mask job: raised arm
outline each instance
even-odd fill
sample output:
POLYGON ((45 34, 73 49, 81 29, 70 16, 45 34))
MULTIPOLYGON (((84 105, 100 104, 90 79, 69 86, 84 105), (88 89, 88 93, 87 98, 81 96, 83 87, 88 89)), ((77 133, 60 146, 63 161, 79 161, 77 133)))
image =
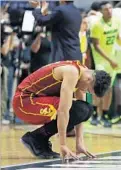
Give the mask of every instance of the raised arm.
POLYGON ((48 14, 48 6, 49 6, 47 2, 45 0, 41 2, 40 1, 32 0, 31 2, 30 0, 30 5, 35 8, 37 8, 33 11, 33 15, 38 24, 39 25, 44 26, 57 23, 62 17, 60 10, 60 7, 56 7, 55 10, 53 10, 51 14, 48 14))
POLYGON ((56 8, 54 11, 53 10, 51 14, 46 14, 48 15, 43 16, 40 9, 36 9, 33 11, 33 15, 38 24, 39 25, 46 26, 47 25, 54 24, 60 21, 62 16, 60 10, 56 8))

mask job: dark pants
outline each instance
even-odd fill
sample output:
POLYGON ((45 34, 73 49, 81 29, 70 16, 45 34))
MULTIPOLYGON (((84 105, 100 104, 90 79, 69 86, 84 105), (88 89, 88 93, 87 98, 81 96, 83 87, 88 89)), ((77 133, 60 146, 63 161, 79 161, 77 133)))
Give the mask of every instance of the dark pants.
MULTIPOLYGON (((75 126, 81 123, 82 122, 84 122, 88 120, 91 116, 93 112, 93 108, 92 105, 86 102, 78 100, 79 101, 73 101, 73 104, 70 110, 70 114, 69 112, 70 116, 69 121, 67 129, 67 132, 71 131, 74 127, 75 126)), ((44 125, 46 129, 48 129, 49 132, 54 134, 58 133, 57 124, 57 118, 56 120, 52 120, 52 121, 44 125)))

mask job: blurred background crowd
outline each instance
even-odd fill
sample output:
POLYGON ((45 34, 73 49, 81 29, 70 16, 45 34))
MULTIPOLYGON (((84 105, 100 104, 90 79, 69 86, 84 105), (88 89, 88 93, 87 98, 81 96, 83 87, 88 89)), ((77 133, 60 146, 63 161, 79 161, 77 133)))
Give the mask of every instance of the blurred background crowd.
MULTIPOLYGON (((11 123, 24 124, 19 119, 15 117, 13 111, 11 102, 17 85, 27 76, 41 67, 53 62, 53 60, 50 56, 51 50, 51 26, 40 26, 36 23, 32 32, 23 32, 22 29, 23 18, 26 10, 34 10, 31 6, 28 1, 1 1, 1 63, 0 67, 1 81, 1 123, 7 125, 11 123)), ((101 17, 99 1, 96 1, 82 7, 80 1, 74 4, 79 8, 82 21, 80 27, 79 37, 80 39, 80 51, 82 55, 82 63, 91 69, 95 69, 96 68, 93 55, 90 36, 91 34, 91 29, 99 17, 101 17)), ((105 127, 112 127, 112 125, 117 123, 121 123, 121 70, 115 74, 112 91, 113 91, 111 100, 109 106, 108 111, 104 116, 103 110, 101 104, 98 105, 98 107, 94 107, 94 113, 89 121, 92 125, 96 126, 100 124, 105 127)), ((121 1, 113 1, 113 14, 121 20, 121 1)), ((116 56, 115 60, 121 63, 121 47, 117 42, 115 46, 116 56)), ((59 4, 59 1, 49 1, 49 10, 50 14, 59 4)), ((87 93, 87 101, 93 103, 93 96, 87 93)))

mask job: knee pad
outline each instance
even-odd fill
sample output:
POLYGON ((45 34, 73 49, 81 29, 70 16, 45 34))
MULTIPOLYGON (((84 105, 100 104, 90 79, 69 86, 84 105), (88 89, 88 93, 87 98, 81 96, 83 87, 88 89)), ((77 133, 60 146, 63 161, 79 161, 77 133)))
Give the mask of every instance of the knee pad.
POLYGON ((80 123, 88 120, 91 116, 93 112, 93 106, 90 104, 84 101, 78 100, 77 101, 73 101, 73 102, 72 106, 70 110, 70 114, 72 115, 73 119, 74 121, 75 119, 75 124, 79 124, 80 123))

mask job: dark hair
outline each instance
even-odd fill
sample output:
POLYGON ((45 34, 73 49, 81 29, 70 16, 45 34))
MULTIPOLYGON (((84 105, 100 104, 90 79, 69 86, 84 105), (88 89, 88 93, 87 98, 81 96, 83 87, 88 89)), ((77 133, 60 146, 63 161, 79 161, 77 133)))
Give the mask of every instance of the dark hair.
POLYGON ((95 2, 97 1, 93 2, 91 6, 91 10, 99 11, 100 9, 100 2, 95 2))
POLYGON ((95 73, 95 79, 94 90, 95 94, 99 97, 103 97, 104 96, 106 91, 107 91, 110 86, 111 82, 111 78, 109 74, 102 70, 96 70, 95 73))
POLYGON ((100 3, 100 9, 102 9, 102 5, 103 6, 107 4, 111 4, 112 6, 112 2, 108 1, 103 1, 101 2, 100 3))

